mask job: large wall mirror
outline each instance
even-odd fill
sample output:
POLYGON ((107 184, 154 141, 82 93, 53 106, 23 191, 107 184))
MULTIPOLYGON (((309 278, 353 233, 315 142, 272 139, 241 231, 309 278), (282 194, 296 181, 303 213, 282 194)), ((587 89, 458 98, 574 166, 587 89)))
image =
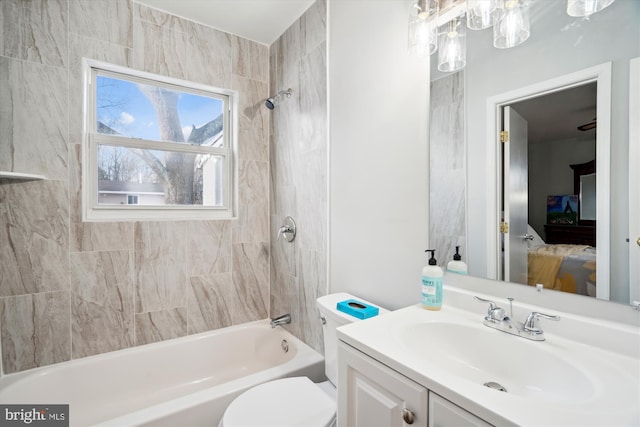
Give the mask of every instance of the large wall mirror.
POLYGON ((633 0, 617 0, 606 9, 587 18, 573 18, 566 14, 566 1, 531 1, 531 37, 521 45, 510 49, 493 48, 491 30, 467 31, 467 65, 458 73, 439 73, 435 54, 431 58, 430 167, 430 244, 440 249, 442 259, 448 260, 456 245, 462 245, 472 275, 526 284, 552 277, 545 287, 627 304, 635 284, 630 282, 629 267, 629 68, 631 59, 640 56, 640 2, 633 0), (565 246, 566 253, 550 267, 540 258, 535 266, 530 266, 529 248, 552 243, 565 246), (521 117, 525 128, 510 135, 522 134, 526 141, 518 153, 512 141, 506 150, 498 135, 509 118, 521 117), (501 234, 501 222, 508 222, 508 232, 501 234), (518 157, 509 165, 510 155, 518 157), (561 212, 554 220, 554 209, 561 212), (558 279, 558 274, 571 280, 558 279))

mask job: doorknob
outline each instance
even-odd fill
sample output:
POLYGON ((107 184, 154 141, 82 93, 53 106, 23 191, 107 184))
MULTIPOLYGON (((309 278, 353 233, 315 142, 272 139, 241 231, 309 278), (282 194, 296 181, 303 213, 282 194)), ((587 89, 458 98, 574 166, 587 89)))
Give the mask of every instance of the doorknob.
POLYGON ((523 237, 523 240, 533 240, 534 238, 534 236, 529 234, 525 234, 523 237))
POLYGON ((640 246, 640 237, 638 237, 638 239, 636 241, 637 245, 640 246))

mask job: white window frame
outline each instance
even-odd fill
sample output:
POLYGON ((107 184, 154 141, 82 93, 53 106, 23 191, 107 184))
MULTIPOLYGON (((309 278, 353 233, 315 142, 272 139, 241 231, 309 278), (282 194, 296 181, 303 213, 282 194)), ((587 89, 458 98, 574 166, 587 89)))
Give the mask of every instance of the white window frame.
POLYGON ((84 99, 82 159, 82 200, 83 222, 104 221, 175 220, 210 219, 237 219, 238 182, 237 159, 237 147, 238 133, 237 129, 238 93, 232 90, 218 88, 136 70, 85 58, 83 59, 84 99), (183 92, 226 98, 224 108, 224 147, 208 147, 190 144, 181 144, 173 142, 155 141, 97 133, 96 88, 97 75, 109 76, 130 81, 140 81, 183 92), (107 145, 178 152, 185 152, 216 155, 224 158, 223 206, 169 205, 98 205, 98 145, 107 145))

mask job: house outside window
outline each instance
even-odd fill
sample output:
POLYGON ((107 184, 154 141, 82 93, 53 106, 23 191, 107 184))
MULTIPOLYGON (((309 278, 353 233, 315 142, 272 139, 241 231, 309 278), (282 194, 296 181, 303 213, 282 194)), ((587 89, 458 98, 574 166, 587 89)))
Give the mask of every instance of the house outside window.
POLYGON ((236 170, 235 163, 236 141, 235 122, 236 96, 235 92, 150 74, 85 59, 86 80, 85 105, 85 138, 83 150, 83 218, 88 221, 180 219, 226 219, 235 217, 236 170))

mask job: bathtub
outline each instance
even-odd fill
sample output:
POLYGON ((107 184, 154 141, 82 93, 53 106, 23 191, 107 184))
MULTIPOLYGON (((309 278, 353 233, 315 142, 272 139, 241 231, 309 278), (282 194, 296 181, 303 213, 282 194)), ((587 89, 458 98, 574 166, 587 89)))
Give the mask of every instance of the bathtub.
POLYGON ((0 376, 0 404, 69 404, 69 418, 71 427, 97 426, 101 427, 146 426, 217 426, 228 404, 238 395, 252 386, 278 378, 302 375, 307 376, 316 382, 324 380, 324 360, 321 355, 280 327, 271 329, 268 319, 171 340, 93 356, 12 374, 0 376))

